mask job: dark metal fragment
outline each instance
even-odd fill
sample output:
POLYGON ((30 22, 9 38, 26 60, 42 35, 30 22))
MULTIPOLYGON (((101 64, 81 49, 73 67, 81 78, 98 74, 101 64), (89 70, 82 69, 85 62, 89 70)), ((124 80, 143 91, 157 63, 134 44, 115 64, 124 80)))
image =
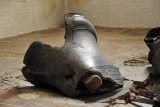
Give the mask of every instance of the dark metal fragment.
POLYGON ((147 46, 149 47, 150 51, 148 55, 148 59, 150 63, 150 65, 151 63, 154 69, 157 74, 160 74, 160 68, 159 70, 160 64, 160 27, 157 28, 151 29, 148 33, 145 39, 144 40, 147 46))
POLYGON ((65 28, 66 32, 65 37, 65 45, 60 48, 51 47, 51 46, 38 41, 32 43, 27 51, 25 55, 24 60, 25 67, 23 67, 22 72, 26 79, 30 82, 36 86, 44 87, 45 86, 52 86, 57 88, 62 92, 68 96, 73 97, 79 94, 85 94, 90 93, 85 87, 83 83, 82 82, 82 78, 86 76, 87 75, 97 75, 102 79, 102 83, 101 87, 95 92, 98 93, 109 92, 117 89, 122 87, 123 85, 123 78, 120 73, 118 68, 113 65, 104 55, 99 48, 97 43, 97 39, 96 32, 92 24, 83 16, 77 14, 69 16, 66 20, 65 18, 65 28))

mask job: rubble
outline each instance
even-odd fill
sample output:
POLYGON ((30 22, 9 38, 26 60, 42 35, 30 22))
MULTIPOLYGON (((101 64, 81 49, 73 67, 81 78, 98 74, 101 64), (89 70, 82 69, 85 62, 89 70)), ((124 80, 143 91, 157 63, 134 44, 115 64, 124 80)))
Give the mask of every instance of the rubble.
POLYGON ((127 66, 133 66, 136 67, 134 66, 138 67, 142 66, 149 65, 148 58, 147 56, 142 56, 140 57, 139 57, 131 59, 128 60, 123 62, 124 65, 127 66))

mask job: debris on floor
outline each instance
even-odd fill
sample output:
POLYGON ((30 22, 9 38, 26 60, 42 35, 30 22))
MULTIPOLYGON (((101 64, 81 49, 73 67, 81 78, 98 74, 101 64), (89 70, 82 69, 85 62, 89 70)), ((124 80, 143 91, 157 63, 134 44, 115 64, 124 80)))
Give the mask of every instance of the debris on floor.
POLYGON ((125 61, 124 60, 124 65, 127 66, 133 66, 137 67, 142 66, 149 65, 148 58, 148 56, 144 56, 136 58, 135 58, 125 61))
POLYGON ((99 46, 107 57, 116 65, 120 68, 120 71, 124 78, 124 84, 123 88, 113 93, 100 94, 96 95, 82 95, 75 98, 71 98, 67 97, 62 94, 55 88, 51 89, 38 88, 34 86, 25 80, 21 73, 21 69, 24 65, 22 63, 24 54, 29 46, 33 41, 39 40, 50 44, 55 47, 61 47, 64 42, 63 36, 65 32, 62 28, 58 28, 51 31, 43 32, 35 32, 28 34, 24 34, 23 36, 19 36, 10 38, 0 39, 0 44, 2 42, 8 44, 4 47, 0 47, 0 106, 9 106, 7 105, 18 107, 36 107, 43 106, 54 107, 52 106, 59 107, 82 107, 80 106, 89 107, 94 107, 92 106, 101 107, 106 107, 111 105, 114 107, 118 107, 120 106, 125 107, 127 106, 132 107, 136 107, 151 106, 158 107, 160 98, 160 94, 158 90, 160 89, 159 82, 160 81, 157 76, 153 73, 153 69, 151 65, 146 63, 145 57, 149 51, 145 45, 143 41, 144 37, 149 29, 143 29, 139 30, 133 29, 124 29, 102 28, 98 28, 97 30, 99 42, 98 41, 99 46), (122 63, 127 60, 132 59, 140 60, 140 65, 132 64, 134 66, 130 66, 130 64, 127 66, 122 63), (134 31, 134 34, 130 33, 134 31), (145 56, 143 53, 146 53, 145 56), (144 55, 138 55, 142 54, 144 55))
MULTIPOLYGON (((135 81, 133 83, 131 87, 130 86, 130 91, 122 96, 121 96, 117 99, 122 102, 123 99, 123 103, 125 100, 125 103, 129 103, 133 105, 142 107, 145 106, 150 106, 150 107, 154 106, 156 107, 157 104, 160 103, 159 100, 160 102, 159 98, 160 96, 159 89, 159 85, 156 87, 155 85, 159 84, 160 79, 159 78, 158 76, 154 74, 150 74, 148 78, 144 81, 143 82, 135 81)), ((119 101, 117 104, 117 100, 113 99, 115 100, 108 101, 108 103, 112 105, 119 104, 119 101)))

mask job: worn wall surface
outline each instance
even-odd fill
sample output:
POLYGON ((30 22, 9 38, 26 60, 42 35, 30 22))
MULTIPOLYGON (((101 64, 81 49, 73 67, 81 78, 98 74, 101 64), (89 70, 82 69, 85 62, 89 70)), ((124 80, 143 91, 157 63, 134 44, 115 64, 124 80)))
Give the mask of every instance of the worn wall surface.
POLYGON ((109 27, 137 27, 150 28, 160 26, 160 0, 65 0, 66 8, 65 6, 66 13, 69 12, 77 12, 81 13, 91 20, 95 25, 109 27))
POLYGON ((81 13, 94 23, 93 24, 97 26, 112 27, 134 27, 151 28, 155 27, 160 26, 160 0, 0 0, 0 38, 5 37, 13 36, 17 35, 34 31, 52 28, 62 26, 63 24, 63 17, 65 11, 65 13, 72 12, 81 13))
POLYGON ((13 36, 17 35, 34 31, 39 30, 51 28, 61 26, 63 23, 64 5, 64 0, 0 0, 0 38, 5 37, 13 36))

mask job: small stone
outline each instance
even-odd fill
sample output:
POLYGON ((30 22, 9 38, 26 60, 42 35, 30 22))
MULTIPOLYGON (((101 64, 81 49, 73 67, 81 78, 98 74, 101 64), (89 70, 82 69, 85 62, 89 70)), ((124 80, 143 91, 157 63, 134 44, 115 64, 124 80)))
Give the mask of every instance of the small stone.
POLYGON ((123 100, 116 99, 115 103, 118 104, 125 104, 125 101, 123 100))
POLYGON ((131 93, 130 96, 136 96, 136 94, 135 93, 131 93))
POLYGON ((102 84, 102 79, 97 75, 89 75, 85 77, 84 77, 82 81, 83 82, 90 93, 96 93, 96 92, 100 87, 102 84))

